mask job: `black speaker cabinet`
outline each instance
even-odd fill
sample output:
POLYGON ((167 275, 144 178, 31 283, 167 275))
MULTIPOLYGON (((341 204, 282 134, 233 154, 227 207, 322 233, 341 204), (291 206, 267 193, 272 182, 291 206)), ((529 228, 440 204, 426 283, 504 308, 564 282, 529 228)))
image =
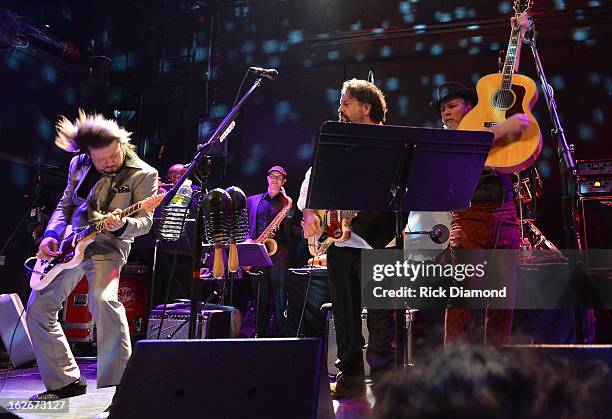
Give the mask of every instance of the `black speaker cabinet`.
POLYGON ((323 367, 323 347, 320 339, 302 339, 231 339, 209 340, 158 340, 137 342, 116 395, 110 417, 115 418, 275 418, 334 418, 328 382, 323 367))
MULTIPOLYGON (((161 310, 153 310, 149 317, 147 331, 147 339, 166 339, 187 339, 189 330, 189 310, 177 310, 167 311, 164 315, 161 310)), ((201 339, 226 338, 230 338, 230 332, 232 312, 225 310, 202 310, 197 317, 196 338, 201 339)))
POLYGON ((604 249, 612 249, 612 196, 599 196, 597 197, 584 197, 580 198, 580 204, 582 220, 582 236, 585 248, 588 250, 587 255, 587 265, 589 270, 612 270, 612 257, 610 257, 611 250, 601 250, 604 249))
POLYGON ((10 361, 16 366, 22 365, 36 360, 26 322, 25 310, 19 297, 15 292, 11 294, 0 294, 0 332, 2 340, 7 351, 10 355, 10 361))
POLYGON ((311 277, 294 273, 290 273, 287 283, 287 325, 292 336, 299 336, 324 338, 325 334, 326 320, 325 314, 321 311, 321 306, 330 301, 328 287, 328 281, 326 272, 322 273, 312 273, 311 277))

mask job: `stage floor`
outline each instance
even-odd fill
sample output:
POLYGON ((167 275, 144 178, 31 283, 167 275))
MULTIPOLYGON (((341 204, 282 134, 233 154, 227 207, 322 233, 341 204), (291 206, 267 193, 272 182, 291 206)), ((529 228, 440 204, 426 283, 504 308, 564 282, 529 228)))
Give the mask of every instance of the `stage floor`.
MULTIPOLYGON (((96 357, 82 357, 77 359, 81 372, 88 379, 88 389, 86 395, 69 398, 69 413, 44 413, 36 414, 15 412, 18 416, 25 419, 56 418, 93 418, 98 414, 102 412, 110 405, 114 392, 114 388, 96 389, 96 357)), ((27 399, 34 394, 45 391, 37 366, 32 368, 13 369, 0 372, 0 387, 5 383, 0 394, 0 399, 27 399)), ((368 418, 374 399, 368 383, 367 388, 367 399, 347 400, 333 401, 337 419, 368 418)))
MULTIPOLYGON (((93 418, 98 414, 102 412, 110 405, 115 388, 96 389, 96 358, 77 358, 81 373, 88 379, 88 389, 85 395, 69 399, 69 413, 50 413, 38 414, 13 412, 22 418, 93 418)), ((4 381, 4 387, 0 393, 0 399, 27 399, 33 395, 45 391, 37 366, 23 369, 12 369, 7 373, 4 369, 0 374, 0 387, 4 381)))

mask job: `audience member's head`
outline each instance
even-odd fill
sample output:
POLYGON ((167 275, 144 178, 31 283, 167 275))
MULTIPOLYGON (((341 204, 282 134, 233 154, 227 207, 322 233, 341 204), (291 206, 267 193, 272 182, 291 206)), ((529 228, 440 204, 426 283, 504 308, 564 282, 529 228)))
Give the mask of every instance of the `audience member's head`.
POLYGON ((547 351, 548 357, 524 350, 497 349, 489 346, 470 346, 462 344, 448 346, 433 355, 430 360, 403 372, 394 373, 383 378, 375 388, 376 403, 373 412, 376 419, 432 419, 455 418, 466 419, 503 418, 538 419, 550 418, 563 419, 590 418, 601 417, 598 409, 610 391, 609 371, 606 365, 598 361, 577 364, 567 359, 552 356, 547 351))

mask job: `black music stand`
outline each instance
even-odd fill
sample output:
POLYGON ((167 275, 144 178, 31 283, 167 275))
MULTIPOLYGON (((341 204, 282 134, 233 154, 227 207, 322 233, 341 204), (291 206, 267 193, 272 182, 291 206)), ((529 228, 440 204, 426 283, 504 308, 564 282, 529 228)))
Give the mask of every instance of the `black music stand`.
POLYGON ((467 208, 474 193, 494 137, 491 132, 446 130, 440 129, 330 122, 326 122, 321 127, 316 142, 306 206, 312 209, 396 212, 396 249, 403 248, 401 214, 406 211, 448 211, 467 208))
MULTIPOLYGON (((249 267, 254 266, 263 267, 272 266, 273 264, 267 251, 264 245, 260 243, 237 243, 238 258, 240 267, 249 267)), ((214 261, 214 246, 207 244, 203 246, 203 265, 208 268, 212 269, 214 261)), ((223 253, 224 266, 228 266, 230 244, 223 246, 223 253)), ((234 276, 230 271, 230 305, 233 305, 233 282, 234 276)), ((256 324, 259 311, 259 280, 258 282, 257 304, 256 313, 256 324)), ((220 298, 225 298, 224 292, 220 298)))
MULTIPOLYGON (((260 243, 245 243, 236 243, 238 253, 239 263, 241 267, 254 266, 270 266, 273 264, 267 251, 264 245, 260 243)), ((212 269, 214 261, 214 246, 209 244, 203 244, 203 265, 211 269, 212 269)), ((223 252, 224 266, 228 266, 230 244, 227 244, 223 246, 223 252)))
POLYGON ((493 134, 489 132, 448 130, 428 128, 326 122, 321 127, 316 143, 306 207, 314 209, 348 209, 362 211, 396 211, 398 203, 403 211, 447 211, 468 208, 493 140, 493 134))

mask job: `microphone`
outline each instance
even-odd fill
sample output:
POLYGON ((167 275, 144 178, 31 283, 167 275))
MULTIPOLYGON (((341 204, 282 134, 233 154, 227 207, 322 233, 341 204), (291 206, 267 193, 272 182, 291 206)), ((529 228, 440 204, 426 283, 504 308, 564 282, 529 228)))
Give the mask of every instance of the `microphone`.
POLYGON ((257 67, 249 67, 249 71, 250 71, 261 77, 263 77, 267 78, 271 80, 275 80, 279 75, 278 71, 275 69, 268 69, 257 67))
POLYGON ((535 26, 533 22, 530 22, 528 29, 524 32, 523 37, 523 42, 528 45, 530 45, 533 43, 535 36, 535 26))
POLYGON ((450 232, 447 226, 443 224, 437 224, 433 226, 431 231, 429 235, 432 241, 438 244, 444 244, 448 240, 450 236, 450 232))
POLYGON ((406 234, 417 235, 428 235, 433 242, 439 244, 444 244, 448 240, 450 236, 450 232, 447 226, 443 224, 436 224, 430 230, 422 231, 412 231, 406 232, 406 234))

